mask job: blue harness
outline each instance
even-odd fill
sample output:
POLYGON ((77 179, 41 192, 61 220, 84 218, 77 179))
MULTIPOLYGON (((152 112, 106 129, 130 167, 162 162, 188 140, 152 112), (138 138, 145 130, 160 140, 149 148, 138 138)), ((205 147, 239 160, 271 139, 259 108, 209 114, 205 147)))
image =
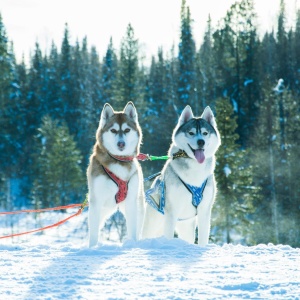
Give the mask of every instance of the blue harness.
POLYGON ((159 212, 163 214, 164 214, 165 200, 165 186, 164 182, 161 178, 161 176, 160 176, 156 178, 153 184, 153 187, 149 189, 145 192, 145 196, 146 200, 149 204, 151 206, 159 212))
MULTIPOLYGON (((165 186, 164 181, 160 176, 155 179, 155 180, 152 188, 148 189, 145 193, 147 203, 159 212, 163 214, 164 214, 165 200, 165 186)), ((186 183, 179 177, 179 178, 184 185, 192 195, 192 204, 196 209, 201 202, 203 197, 203 193, 206 185, 207 183, 207 178, 200 187, 190 185, 186 183)))
POLYGON ((192 195, 192 203, 196 209, 201 202, 203 197, 203 192, 207 183, 207 178, 200 187, 195 186, 187 184, 179 178, 181 181, 189 191, 192 195))

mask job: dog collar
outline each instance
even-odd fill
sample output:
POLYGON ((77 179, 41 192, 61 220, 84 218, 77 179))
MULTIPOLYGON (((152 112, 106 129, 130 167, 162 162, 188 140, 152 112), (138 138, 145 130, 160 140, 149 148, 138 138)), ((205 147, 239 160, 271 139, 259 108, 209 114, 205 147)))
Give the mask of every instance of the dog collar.
POLYGON ((141 161, 144 161, 149 159, 149 155, 147 154, 140 153, 139 155, 135 156, 124 156, 114 155, 108 152, 107 152, 109 156, 113 158, 118 161, 125 162, 132 162, 134 158, 136 158, 141 161))
POLYGON ((181 149, 179 150, 175 153, 172 155, 173 160, 174 159, 179 158, 190 158, 184 150, 181 149))

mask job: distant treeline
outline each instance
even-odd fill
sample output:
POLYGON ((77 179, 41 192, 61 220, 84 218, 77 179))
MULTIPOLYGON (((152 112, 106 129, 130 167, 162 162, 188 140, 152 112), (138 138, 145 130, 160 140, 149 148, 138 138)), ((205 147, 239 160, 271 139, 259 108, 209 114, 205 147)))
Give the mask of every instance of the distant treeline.
MULTIPOLYGON (((0 15, 0 208, 9 210, 21 207, 44 207, 83 201, 87 191, 85 174, 103 104, 109 102, 118 111, 129 101, 133 101, 137 108, 143 133, 142 152, 157 155, 165 155, 170 145, 172 131, 183 108, 188 104, 198 116, 208 104, 215 112, 222 140, 222 145, 217 156, 217 171, 218 194, 213 210, 212 241, 216 243, 228 242, 250 244, 274 242, 300 246, 300 166, 299 162, 300 120, 300 11, 296 12, 295 24, 289 29, 286 24, 285 2, 281 1, 274 31, 265 33, 261 39, 258 34, 253 0, 236 1, 214 29, 209 16, 203 41, 199 49, 195 45, 191 12, 183 0, 181 9, 180 40, 177 51, 160 48, 152 59, 150 67, 143 66, 139 48, 139 42, 130 23, 126 30, 119 49, 115 49, 111 38, 105 57, 99 57, 96 47, 89 47, 87 38, 70 45, 69 28, 65 25, 63 41, 59 47, 52 42, 50 53, 44 54, 37 42, 32 52, 29 65, 16 62, 13 49, 0 15)), ((146 162, 142 164, 145 176, 160 170, 161 163, 146 162)))

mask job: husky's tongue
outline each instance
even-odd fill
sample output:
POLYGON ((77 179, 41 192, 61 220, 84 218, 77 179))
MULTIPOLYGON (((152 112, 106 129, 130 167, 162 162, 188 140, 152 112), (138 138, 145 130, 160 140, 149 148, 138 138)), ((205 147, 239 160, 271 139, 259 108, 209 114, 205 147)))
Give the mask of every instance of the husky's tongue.
POLYGON ((198 162, 199 163, 203 163, 205 159, 204 151, 202 149, 198 149, 194 151, 194 153, 195 157, 198 162))

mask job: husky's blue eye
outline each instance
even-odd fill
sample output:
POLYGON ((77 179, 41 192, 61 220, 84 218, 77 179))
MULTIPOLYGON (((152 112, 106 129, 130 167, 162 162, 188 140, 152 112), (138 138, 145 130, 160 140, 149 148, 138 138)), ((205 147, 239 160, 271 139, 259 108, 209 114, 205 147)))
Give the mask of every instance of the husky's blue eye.
POLYGON ((205 136, 208 135, 208 132, 203 132, 204 137, 205 136))
POLYGON ((196 134, 193 132, 189 132, 189 136, 190 135, 192 136, 196 134))
POLYGON ((124 133, 126 133, 130 132, 130 128, 126 128, 124 131, 124 133))
POLYGON ((111 129, 111 132, 115 134, 117 133, 117 130, 113 129, 111 129))

